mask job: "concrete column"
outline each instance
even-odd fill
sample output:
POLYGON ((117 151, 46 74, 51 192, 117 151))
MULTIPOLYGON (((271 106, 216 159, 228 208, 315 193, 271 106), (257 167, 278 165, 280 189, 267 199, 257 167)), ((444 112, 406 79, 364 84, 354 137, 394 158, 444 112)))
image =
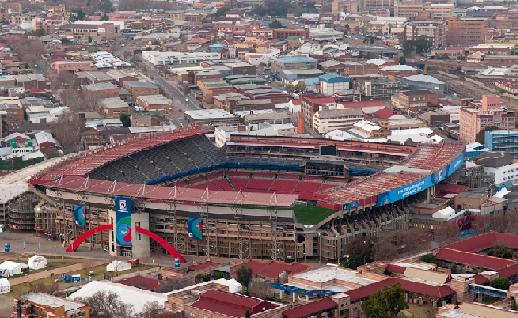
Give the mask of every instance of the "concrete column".
POLYGON ((138 227, 145 229, 149 229, 149 213, 133 213, 131 216, 131 224, 132 238, 131 236, 132 244, 132 257, 137 258, 146 258, 150 257, 150 240, 148 236, 138 233, 137 233, 135 228, 138 227))
POLYGON ((116 230, 115 232, 116 218, 116 212, 113 210, 109 210, 108 213, 108 220, 112 225, 112 230, 110 230, 109 235, 109 248, 108 246, 110 256, 117 256, 117 248, 115 236, 116 230))

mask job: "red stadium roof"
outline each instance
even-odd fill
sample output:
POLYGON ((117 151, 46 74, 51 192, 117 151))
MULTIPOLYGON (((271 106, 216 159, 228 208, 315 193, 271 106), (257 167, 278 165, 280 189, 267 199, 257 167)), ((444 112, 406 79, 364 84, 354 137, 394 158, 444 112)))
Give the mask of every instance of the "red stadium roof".
MULTIPOLYGON (((84 179, 89 173, 112 162, 141 151, 186 138, 205 134, 211 131, 208 127, 194 127, 156 135, 132 139, 120 144, 81 154, 46 170, 31 180, 31 184, 82 192, 84 191, 106 195, 125 195, 152 200, 171 200, 171 187, 147 186, 102 180, 84 179)), ((409 168, 415 168, 428 171, 430 175, 445 167, 463 151, 464 147, 459 143, 426 144, 417 147, 375 143, 340 141, 312 138, 268 137, 233 135, 230 142, 245 145, 263 145, 287 148, 317 148, 321 145, 336 145, 340 151, 369 154, 376 153, 407 158, 400 164, 409 168)), ((340 185, 332 185, 327 189, 321 189, 321 193, 313 193, 311 199, 317 200, 319 205, 338 210, 342 204, 359 201, 361 207, 376 204, 378 195, 417 181, 424 177, 422 173, 408 171, 399 173, 378 172, 377 174, 340 185)), ((205 189, 185 188, 178 187, 176 200, 194 203, 235 204, 236 193, 231 191, 210 191, 207 199, 205 189)), ((275 200, 270 193, 243 192, 243 204, 289 206, 299 199, 305 199, 307 194, 277 194, 275 200), (276 200, 276 204, 271 203, 276 200)))
POLYGON ((209 133, 211 129, 204 127, 194 127, 192 128, 175 130, 174 132, 164 133, 151 135, 128 140, 120 144, 113 145, 113 146, 83 153, 73 158, 55 166, 50 169, 45 171, 30 181, 34 184, 43 184, 49 181, 55 180, 63 176, 85 176, 94 170, 112 162, 138 152, 148 149, 154 148, 167 143, 198 135, 209 133))
POLYGON ((326 297, 319 300, 298 306, 287 310, 283 312, 283 318, 303 318, 318 314, 325 311, 330 310, 337 308, 338 304, 328 297, 326 297))
POLYGON ((255 298, 217 290, 210 290, 200 295, 200 298, 191 305, 193 307, 233 317, 244 317, 247 310, 252 315, 272 309, 276 308, 279 306, 272 303, 255 298))

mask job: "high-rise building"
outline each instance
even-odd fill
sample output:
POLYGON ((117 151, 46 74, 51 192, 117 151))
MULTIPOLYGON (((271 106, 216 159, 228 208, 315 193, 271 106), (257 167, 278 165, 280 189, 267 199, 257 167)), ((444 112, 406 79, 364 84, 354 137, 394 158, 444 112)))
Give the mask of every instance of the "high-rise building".
POLYGON ((484 43, 487 37, 487 20, 483 18, 448 18, 447 30, 446 39, 447 45, 464 46, 469 46, 484 43))

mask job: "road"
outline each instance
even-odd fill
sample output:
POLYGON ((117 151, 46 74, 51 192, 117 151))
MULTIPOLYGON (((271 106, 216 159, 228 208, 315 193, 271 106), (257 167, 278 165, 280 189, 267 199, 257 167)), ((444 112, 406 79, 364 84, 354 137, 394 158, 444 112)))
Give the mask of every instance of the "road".
POLYGON ((199 110, 201 107, 188 96, 184 95, 176 86, 172 84, 163 77, 158 71, 147 65, 141 62, 136 64, 140 69, 143 72, 158 85, 166 97, 170 98, 174 101, 178 102, 179 110, 183 112, 187 110, 199 110))

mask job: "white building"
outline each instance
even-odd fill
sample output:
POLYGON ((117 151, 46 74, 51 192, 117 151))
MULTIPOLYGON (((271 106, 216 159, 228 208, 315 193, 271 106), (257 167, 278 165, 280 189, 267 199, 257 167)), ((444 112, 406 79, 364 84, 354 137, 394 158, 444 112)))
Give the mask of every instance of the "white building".
POLYGON ((333 130, 340 129, 344 130, 352 128, 355 123, 363 119, 363 112, 358 109, 334 109, 332 110, 321 110, 315 113, 313 117, 313 126, 315 130, 319 133, 325 133, 329 132, 333 130))
POLYGON ((142 59, 154 65, 170 65, 193 64, 198 64, 204 61, 217 60, 221 59, 220 53, 214 52, 183 52, 169 51, 165 52, 157 51, 142 51, 142 59))
POLYGON ((518 182, 518 163, 511 164, 499 167, 484 167, 484 170, 487 176, 494 178, 494 182, 496 186, 503 185, 511 185, 518 182))

